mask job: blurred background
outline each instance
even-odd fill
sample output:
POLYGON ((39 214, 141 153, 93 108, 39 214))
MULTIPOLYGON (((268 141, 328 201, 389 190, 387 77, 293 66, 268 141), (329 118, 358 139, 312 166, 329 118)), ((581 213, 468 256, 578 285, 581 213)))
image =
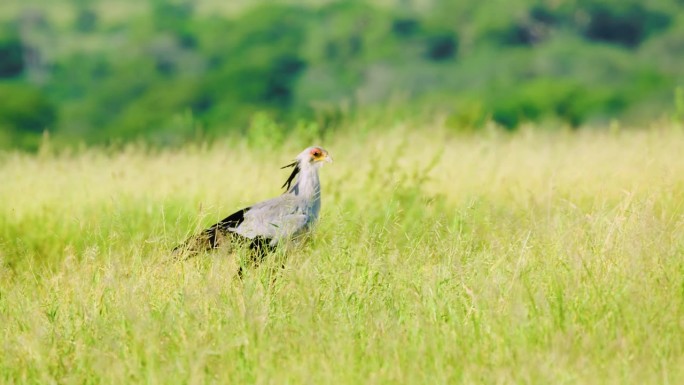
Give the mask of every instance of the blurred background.
POLYGON ((431 0, 324 1, 120 0, 1 0, 0 5, 0 148, 36 149, 47 132, 52 140, 64 144, 110 144, 143 141, 164 146, 225 136, 257 134, 277 139, 293 131, 323 133, 339 130, 343 122, 367 114, 390 120, 400 116, 429 120, 439 115, 454 130, 477 130, 492 121, 510 131, 528 122, 544 127, 599 125, 616 119, 634 125, 684 113, 684 0, 547 0, 440 1, 431 0))

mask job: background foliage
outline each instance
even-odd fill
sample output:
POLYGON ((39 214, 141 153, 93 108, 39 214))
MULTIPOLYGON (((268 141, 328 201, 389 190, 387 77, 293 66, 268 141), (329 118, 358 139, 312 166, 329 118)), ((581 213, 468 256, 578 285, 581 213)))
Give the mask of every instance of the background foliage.
POLYGON ((684 2, 676 0, 640 1, 636 0, 504 1, 354 1, 244 2, 150 0, 135 2, 64 0, 48 2, 5 0, 0 8, 0 146, 36 148, 45 129, 62 142, 104 143, 143 139, 163 145, 233 133, 244 134, 258 121, 266 120, 280 132, 305 127, 321 131, 338 128, 341 118, 394 102, 395 109, 410 113, 445 114, 454 129, 477 129, 490 118, 511 130, 526 121, 549 121, 576 126, 618 118, 643 121, 672 112, 675 88, 684 83, 684 2))

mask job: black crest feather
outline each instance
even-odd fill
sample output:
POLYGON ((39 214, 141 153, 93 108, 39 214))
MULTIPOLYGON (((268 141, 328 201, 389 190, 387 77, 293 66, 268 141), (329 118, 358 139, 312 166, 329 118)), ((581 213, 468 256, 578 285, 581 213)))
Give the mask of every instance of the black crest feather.
POLYGON ((293 167, 293 171, 292 172, 282 187, 289 191, 291 184, 300 170, 299 165, 300 164, 296 161, 292 163, 281 167, 281 169, 284 169, 289 167, 293 167))

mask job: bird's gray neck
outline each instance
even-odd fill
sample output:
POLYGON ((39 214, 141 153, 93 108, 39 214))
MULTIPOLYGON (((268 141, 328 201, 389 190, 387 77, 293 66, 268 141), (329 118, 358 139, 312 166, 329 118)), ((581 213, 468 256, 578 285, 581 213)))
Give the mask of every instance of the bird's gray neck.
POLYGON ((288 192, 302 199, 305 203, 307 215, 307 226, 310 225, 317 220, 321 208, 320 189, 320 184, 317 167, 303 167, 295 184, 288 192))
POLYGON ((317 167, 303 167, 301 170, 295 183, 288 192, 297 196, 308 199, 315 200, 320 199, 320 184, 317 167))

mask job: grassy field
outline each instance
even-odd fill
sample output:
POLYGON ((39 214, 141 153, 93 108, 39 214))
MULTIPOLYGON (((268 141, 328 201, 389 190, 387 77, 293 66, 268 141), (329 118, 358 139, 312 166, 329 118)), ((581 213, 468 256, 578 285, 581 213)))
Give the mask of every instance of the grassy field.
POLYGON ((245 205, 278 194, 288 171, 278 169, 309 143, 289 143, 276 149, 256 148, 233 141, 212 146, 156 151, 132 147, 121 151, 91 150, 56 155, 47 149, 36 155, 3 153, 0 162, 0 383, 151 384, 250 383, 371 384, 394 383, 677 384, 684 376, 684 132, 676 126, 638 131, 522 132, 512 135, 494 132, 469 136, 452 136, 438 128, 340 136, 322 142, 336 160, 322 169, 323 207, 318 228, 307 244, 287 255, 277 255, 239 280, 235 275, 240 256, 215 253, 182 262, 171 262, 168 251, 187 235, 245 205))

